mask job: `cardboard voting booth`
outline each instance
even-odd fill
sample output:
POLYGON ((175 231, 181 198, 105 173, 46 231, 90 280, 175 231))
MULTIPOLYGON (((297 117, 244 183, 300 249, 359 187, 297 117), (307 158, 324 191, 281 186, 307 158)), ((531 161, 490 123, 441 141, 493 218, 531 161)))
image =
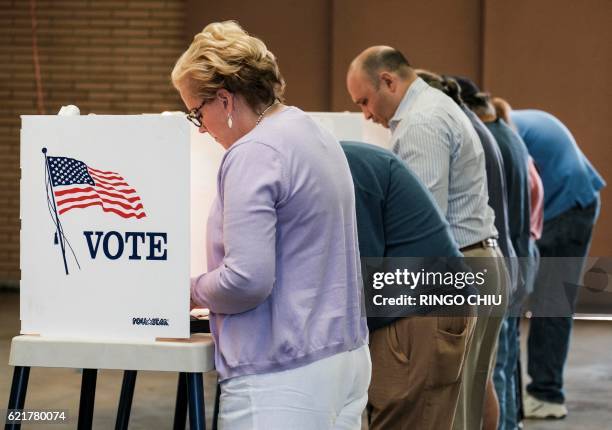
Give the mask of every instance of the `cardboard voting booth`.
POLYGON ((368 143, 382 147, 386 149, 390 149, 390 132, 383 127, 370 121, 366 121, 362 114, 347 112, 338 113, 324 112, 313 112, 309 113, 318 123, 329 131, 339 140, 356 141, 368 143))
POLYGON ((21 155, 21 332, 52 336, 118 338, 189 337, 190 211, 190 128, 184 118, 155 115, 117 116, 22 116, 21 155))
MULTIPOLYGON (((48 336, 150 340, 159 337, 189 337, 189 279, 206 271, 205 231, 209 210, 217 193, 217 172, 225 150, 207 134, 202 134, 181 115, 136 115, 122 116, 90 115, 86 116, 23 116, 21 138, 21 333, 48 336)), ((357 140, 387 146, 389 132, 354 113, 311 113, 312 117, 341 140, 357 140)))

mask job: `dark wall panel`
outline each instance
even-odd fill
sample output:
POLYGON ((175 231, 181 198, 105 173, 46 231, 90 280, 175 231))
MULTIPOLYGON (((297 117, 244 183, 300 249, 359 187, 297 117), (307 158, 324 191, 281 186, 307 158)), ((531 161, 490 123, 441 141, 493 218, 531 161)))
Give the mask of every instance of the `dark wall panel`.
POLYGON ((332 110, 356 110, 347 93, 345 83, 346 70, 352 59, 361 51, 371 45, 389 45, 401 50, 413 65, 443 73, 456 73, 472 76, 479 79, 481 45, 480 40, 481 25, 480 0, 463 0, 395 1, 383 0, 374 2, 365 0, 335 0, 333 17, 332 110))
POLYGON ((511 2, 500 0, 486 0, 485 48, 484 53, 484 80, 486 89, 509 100, 514 108, 538 108, 552 113, 568 126, 585 154, 610 184, 602 193, 602 210, 596 231, 591 255, 608 256, 612 253, 612 131, 610 125, 612 110, 610 106, 612 66, 610 43, 612 39, 612 2, 605 0, 576 1, 572 0, 515 0, 511 2))
POLYGON ((264 0, 253 2, 240 1, 208 2, 189 0, 187 4, 186 43, 190 42, 195 34, 203 29, 205 25, 211 22, 232 19, 237 21, 250 33, 262 39, 278 59, 279 65, 287 83, 286 97, 288 102, 306 110, 318 111, 330 109, 330 83, 329 79, 330 59, 331 29, 330 0, 286 1, 264 0))

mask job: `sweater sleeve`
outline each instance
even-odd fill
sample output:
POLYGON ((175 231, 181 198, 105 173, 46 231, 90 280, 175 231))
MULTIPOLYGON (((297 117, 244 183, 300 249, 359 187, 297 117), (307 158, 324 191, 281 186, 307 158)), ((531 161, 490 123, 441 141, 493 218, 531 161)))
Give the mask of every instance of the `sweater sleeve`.
POLYGON ((222 205, 224 258, 219 267, 192 280, 191 295, 195 303, 208 308, 214 313, 233 314, 247 311, 256 307, 270 296, 275 282, 276 262, 276 230, 277 216, 276 207, 281 202, 284 191, 283 167, 280 155, 276 150, 264 144, 251 141, 230 149, 222 164, 219 175, 219 195, 222 205))

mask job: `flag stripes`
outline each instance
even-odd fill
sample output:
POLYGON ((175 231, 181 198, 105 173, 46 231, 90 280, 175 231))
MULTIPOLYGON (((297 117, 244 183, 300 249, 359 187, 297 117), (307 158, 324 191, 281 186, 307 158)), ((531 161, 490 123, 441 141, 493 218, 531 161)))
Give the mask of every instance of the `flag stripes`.
POLYGON ((81 161, 65 157, 48 157, 50 170, 51 181, 59 215, 74 209, 80 209, 93 206, 100 206, 104 212, 113 213, 124 218, 135 218, 140 219, 146 216, 140 197, 136 192, 119 173, 95 169, 88 166, 81 161))

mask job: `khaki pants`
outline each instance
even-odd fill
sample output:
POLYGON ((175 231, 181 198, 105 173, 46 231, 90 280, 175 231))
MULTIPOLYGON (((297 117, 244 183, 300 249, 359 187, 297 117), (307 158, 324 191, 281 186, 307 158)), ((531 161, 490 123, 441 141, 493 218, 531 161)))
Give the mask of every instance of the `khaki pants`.
MULTIPOLYGON (((497 346, 497 341, 504 315, 489 316, 479 310, 473 337, 467 356, 463 372, 463 380, 454 422, 452 426, 453 430, 481 430, 487 381, 491 373, 495 362, 497 346)), ((497 248, 480 248, 464 252, 465 257, 490 257, 477 260, 488 270, 487 283, 481 289, 480 294, 501 294, 504 300, 504 305, 507 304, 508 286, 508 275, 502 255, 497 248)), ((497 313, 501 313, 498 308, 497 313)))
POLYGON ((371 430, 415 429, 422 430, 445 430, 451 428, 459 394, 464 360, 474 327, 475 318, 468 316, 440 317, 434 316, 402 318, 389 325, 374 331, 370 337, 370 350, 372 361, 372 378, 368 394, 369 398, 368 410, 371 430))

